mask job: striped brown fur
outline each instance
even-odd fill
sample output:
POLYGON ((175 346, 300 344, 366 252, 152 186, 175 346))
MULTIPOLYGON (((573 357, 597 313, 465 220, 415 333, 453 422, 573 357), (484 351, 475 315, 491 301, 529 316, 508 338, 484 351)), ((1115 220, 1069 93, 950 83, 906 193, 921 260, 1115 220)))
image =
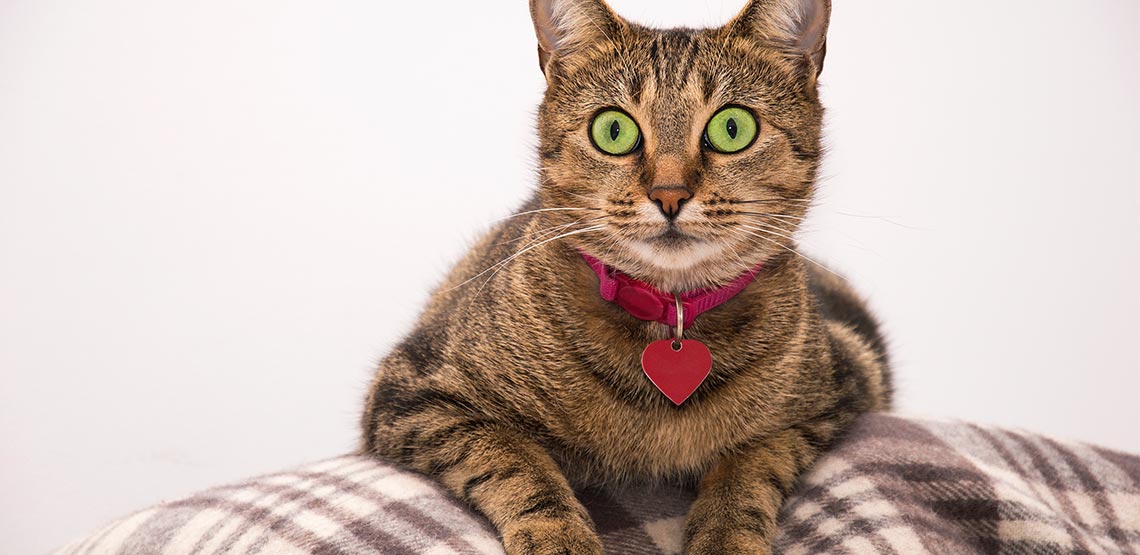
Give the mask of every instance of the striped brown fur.
POLYGON ((793 235, 812 198, 819 159, 822 111, 815 82, 822 65, 829 3, 824 0, 754 0, 725 28, 658 31, 623 21, 599 0, 532 0, 541 64, 549 85, 538 116, 541 185, 518 215, 495 227, 473 246, 434 293, 414 331, 383 360, 371 388, 363 418, 364 450, 431 475, 488 517, 500 532, 508 554, 601 553, 590 519, 571 488, 663 480, 700 482, 687 527, 686 553, 768 553, 777 511, 803 471, 862 412, 888 409, 891 392, 884 341, 864 304, 843 280, 797 255, 793 235), (760 261, 765 265, 755 282, 725 304, 701 316, 685 334, 708 345, 715 357, 711 375, 686 403, 677 408, 649 383, 639 365, 639 354, 650 341, 670 335, 664 325, 639 321, 599 296, 597 280, 579 250, 668 292, 723 285, 760 261), (741 105, 756 113, 761 132, 753 145, 735 155, 713 152, 701 140, 706 121, 724 105, 741 105), (642 146, 626 156, 605 155, 592 146, 586 129, 596 112, 619 107, 640 124, 642 146), (646 194, 654 186, 685 186, 693 192, 673 231, 646 194))

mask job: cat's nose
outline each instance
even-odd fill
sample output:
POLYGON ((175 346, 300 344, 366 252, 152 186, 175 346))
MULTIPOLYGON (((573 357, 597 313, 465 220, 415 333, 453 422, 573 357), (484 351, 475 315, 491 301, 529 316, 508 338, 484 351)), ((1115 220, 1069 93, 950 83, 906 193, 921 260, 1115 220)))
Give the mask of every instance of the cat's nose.
POLYGON ((681 186, 668 186, 666 187, 654 187, 650 190, 648 195, 650 200, 656 203, 664 216, 671 221, 675 219, 679 214, 683 205, 692 197, 692 193, 688 188, 681 186))

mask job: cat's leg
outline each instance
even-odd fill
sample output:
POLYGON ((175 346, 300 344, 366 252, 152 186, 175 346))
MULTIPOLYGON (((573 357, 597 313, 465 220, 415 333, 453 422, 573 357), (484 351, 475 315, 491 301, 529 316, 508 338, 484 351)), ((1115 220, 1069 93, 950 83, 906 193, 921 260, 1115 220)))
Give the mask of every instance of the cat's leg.
MULTIPOLYGON (((444 403, 431 403, 429 408, 400 416, 376 428, 373 449, 376 453, 429 475, 445 485, 452 493, 484 514, 499 531, 508 555, 601 555, 602 548, 587 512, 576 498, 566 479, 549 454, 525 435, 503 424, 463 415, 459 409, 441 407, 444 403)), ((390 415, 378 414, 379 419, 387 420, 390 415)))
POLYGON ((805 424, 781 431, 723 459, 706 474, 700 485, 698 496, 689 513, 685 533, 685 554, 692 555, 769 554, 776 531, 776 519, 778 511, 796 484, 800 474, 812 464, 834 429, 831 424, 805 424))

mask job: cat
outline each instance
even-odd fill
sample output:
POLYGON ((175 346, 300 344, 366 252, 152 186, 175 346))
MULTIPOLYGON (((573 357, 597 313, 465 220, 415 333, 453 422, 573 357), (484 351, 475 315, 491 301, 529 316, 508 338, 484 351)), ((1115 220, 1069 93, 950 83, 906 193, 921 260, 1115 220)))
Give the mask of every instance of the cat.
POLYGON ((892 394, 885 343, 873 316, 844 280, 798 254, 793 237, 812 200, 820 153, 822 109, 817 92, 830 13, 829 0, 752 0, 722 28, 657 30, 624 21, 601 0, 530 0, 540 64, 548 85, 538 113, 540 180, 535 194, 517 215, 497 225, 475 244, 434 292, 416 327, 378 366, 362 418, 364 451, 425 473, 486 516, 499 532, 507 554, 601 554, 593 523, 571 489, 646 482, 691 483, 699 489, 684 529, 687 554, 770 553, 778 510, 805 470, 862 412, 888 410, 892 394), (662 394, 638 364, 646 345, 675 337, 675 329, 602 297, 601 280, 615 275, 663 293, 722 290, 734 282, 748 285, 682 327, 683 338, 707 345, 713 360, 708 377, 680 404, 662 394))

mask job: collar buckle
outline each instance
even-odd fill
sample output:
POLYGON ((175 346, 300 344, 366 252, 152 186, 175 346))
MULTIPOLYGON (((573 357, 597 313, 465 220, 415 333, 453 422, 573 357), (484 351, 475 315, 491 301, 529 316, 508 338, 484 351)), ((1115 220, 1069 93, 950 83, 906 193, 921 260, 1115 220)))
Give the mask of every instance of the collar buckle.
POLYGON ((640 286, 632 282, 632 278, 620 273, 613 277, 617 283, 617 288, 615 293, 614 302, 620 306, 637 319, 648 321, 666 321, 668 317, 668 304, 663 295, 642 285, 640 286))

